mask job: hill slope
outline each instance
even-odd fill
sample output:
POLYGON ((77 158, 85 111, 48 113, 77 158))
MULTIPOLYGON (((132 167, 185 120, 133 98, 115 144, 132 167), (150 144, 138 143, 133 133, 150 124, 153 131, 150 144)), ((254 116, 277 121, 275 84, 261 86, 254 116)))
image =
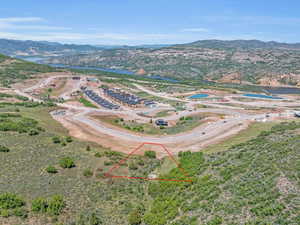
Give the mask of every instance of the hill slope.
POLYGON ((102 49, 102 48, 94 46, 88 45, 63 44, 58 43, 54 42, 36 41, 29 41, 31 40, 26 41, 14 40, 4 39, 0 39, 0 53, 13 56, 34 56, 38 55, 44 56, 72 54, 84 52, 89 52, 96 51, 102 49))
POLYGON ((52 72, 56 71, 56 69, 46 65, 37 64, 13 58, 0 54, 0 86, 3 86, 7 87, 16 82, 19 81, 30 78, 34 75, 36 74, 43 73, 52 72))
POLYGON ((245 41, 241 40, 233 41, 206 40, 204 41, 199 41, 188 44, 177 45, 158 49, 144 49, 140 48, 126 49, 116 49, 104 50, 96 53, 84 54, 53 58, 46 62, 71 65, 88 66, 94 66, 125 69, 133 71, 145 71, 146 74, 159 74, 163 76, 174 77, 178 79, 202 79, 213 80, 221 82, 236 83, 242 82, 258 83, 264 85, 275 85, 286 84, 295 85, 300 84, 300 44, 289 44, 273 42, 263 42, 254 40, 250 41, 245 41))
MULTIPOLYGON (((193 183, 163 182, 104 178, 103 173, 125 156, 93 144, 66 138, 67 132, 60 124, 52 119, 48 113, 52 108, 40 105, 29 108, 18 106, 19 112, 15 113, 15 105, 1 104, 1 120, 7 122, 0 125, 1 150, 0 155, 0 200, 0 222, 4 224, 61 224, 68 225, 95 224, 114 225, 118 224, 176 225, 261 224, 276 224, 297 225, 300 221, 299 213, 300 187, 300 160, 299 123, 286 123, 275 126, 270 132, 265 132, 253 140, 238 145, 225 152, 210 154, 184 152, 179 155, 180 164, 190 175, 193 183), (4 205, 7 198, 6 192, 15 193, 24 203, 19 206, 13 205, 14 201, 9 199, 10 206, 4 205), (59 195, 65 204, 55 204, 55 207, 48 207, 44 200, 59 195), (69 168, 62 167, 61 160, 66 157, 71 158, 75 164, 69 168), (39 131, 32 135, 31 129, 39 131), (62 143, 53 142, 58 138, 62 143), (91 148, 86 151, 88 144, 91 148), (56 210, 63 206, 62 210, 56 210)), ((166 162, 137 156, 121 169, 128 170, 128 175, 135 176, 161 170, 161 165, 166 162)), ((161 178, 183 179, 182 174, 177 168, 166 170, 165 166, 161 178)))

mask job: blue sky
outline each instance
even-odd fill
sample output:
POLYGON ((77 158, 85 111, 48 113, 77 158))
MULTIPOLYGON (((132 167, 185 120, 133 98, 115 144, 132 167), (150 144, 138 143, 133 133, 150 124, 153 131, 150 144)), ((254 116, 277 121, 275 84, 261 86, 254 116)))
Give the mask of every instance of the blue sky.
POLYGON ((275 0, 253 0, 249 1, 243 0, 125 0, 16 0, 1 1, 0 16, 0 38, 31 40, 56 41, 66 43, 91 44, 135 45, 142 44, 183 43, 206 39, 222 39, 226 40, 239 39, 257 39, 267 41, 272 40, 286 42, 300 42, 300 0, 287 0, 283 1, 275 0))

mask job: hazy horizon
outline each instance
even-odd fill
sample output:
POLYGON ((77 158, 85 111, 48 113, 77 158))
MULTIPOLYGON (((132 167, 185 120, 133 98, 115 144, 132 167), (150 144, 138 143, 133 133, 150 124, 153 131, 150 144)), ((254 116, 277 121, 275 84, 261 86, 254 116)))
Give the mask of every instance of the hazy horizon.
POLYGON ((104 1, 82 2, 73 0, 67 2, 55 0, 48 2, 43 2, 35 0, 29 0, 25 2, 13 0, 7 2, 3 2, 0 11, 0 38, 20 40, 48 41, 66 43, 100 45, 128 45, 179 44, 208 39, 235 40, 239 39, 250 40, 255 39, 265 41, 273 41, 289 43, 299 43, 300 27, 300 17, 298 11, 299 2, 293 0, 288 3, 266 0, 263 5, 259 0, 248 2, 241 2, 233 0, 221 0, 216 3, 209 1, 201 1, 191 0, 183 4, 180 0, 168 1, 164 0, 147 2, 135 0, 117 1, 104 1))

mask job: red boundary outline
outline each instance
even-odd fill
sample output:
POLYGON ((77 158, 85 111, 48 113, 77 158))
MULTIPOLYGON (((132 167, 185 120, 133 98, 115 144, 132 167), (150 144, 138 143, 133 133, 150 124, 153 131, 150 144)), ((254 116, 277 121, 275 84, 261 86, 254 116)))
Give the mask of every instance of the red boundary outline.
POLYGON ((108 172, 104 174, 106 177, 115 178, 137 179, 148 180, 156 180, 165 181, 184 182, 192 182, 192 180, 184 180, 166 179, 155 178, 137 177, 123 176, 119 176, 111 175, 111 172, 116 169, 120 167, 122 164, 128 160, 130 156, 137 152, 139 150, 145 145, 153 145, 160 146, 168 155, 177 166, 177 168, 181 170, 181 171, 186 177, 190 178, 189 176, 184 169, 180 167, 180 165, 173 156, 170 152, 163 144, 147 142, 144 142, 137 147, 123 159, 121 160, 111 168, 108 172))

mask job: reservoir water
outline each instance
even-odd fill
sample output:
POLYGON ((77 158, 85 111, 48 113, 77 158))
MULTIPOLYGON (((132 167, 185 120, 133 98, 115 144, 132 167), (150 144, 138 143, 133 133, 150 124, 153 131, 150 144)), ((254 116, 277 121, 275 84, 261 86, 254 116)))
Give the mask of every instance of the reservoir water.
MULTIPOLYGON (((138 76, 140 77, 142 75, 138 75, 131 71, 120 69, 114 69, 97 67, 87 66, 74 66, 61 64, 46 64, 49 65, 50 66, 60 68, 66 68, 84 70, 94 70, 106 72, 121 74, 127 75, 138 76)), ((179 81, 175 79, 166 77, 163 77, 159 75, 146 75, 145 78, 148 78, 158 80, 167 81, 173 83, 178 83, 179 81)), ((43 60, 47 59, 47 57, 17 57, 31 62, 33 62, 43 64, 45 64, 47 63, 43 63, 43 60)))
POLYGON ((189 97, 190 99, 194 99, 205 98, 209 96, 208 94, 203 94, 199 93, 201 94, 196 94, 189 97))
POLYGON ((282 99, 281 97, 271 96, 260 94, 254 94, 248 93, 250 94, 245 94, 242 96, 256 98, 271 99, 282 99))
MULTIPOLYGON (((106 72, 116 73, 120 74, 136 76, 141 77, 141 75, 138 75, 133 72, 126 70, 116 69, 102 68, 98 67, 78 66, 72 66, 60 64, 47 64, 50 66, 62 68, 78 69, 83 70, 94 70, 106 72)), ((178 80, 166 77, 163 77, 159 75, 146 75, 145 78, 148 78, 158 80, 167 81, 172 83, 176 83, 180 82, 178 80)))

